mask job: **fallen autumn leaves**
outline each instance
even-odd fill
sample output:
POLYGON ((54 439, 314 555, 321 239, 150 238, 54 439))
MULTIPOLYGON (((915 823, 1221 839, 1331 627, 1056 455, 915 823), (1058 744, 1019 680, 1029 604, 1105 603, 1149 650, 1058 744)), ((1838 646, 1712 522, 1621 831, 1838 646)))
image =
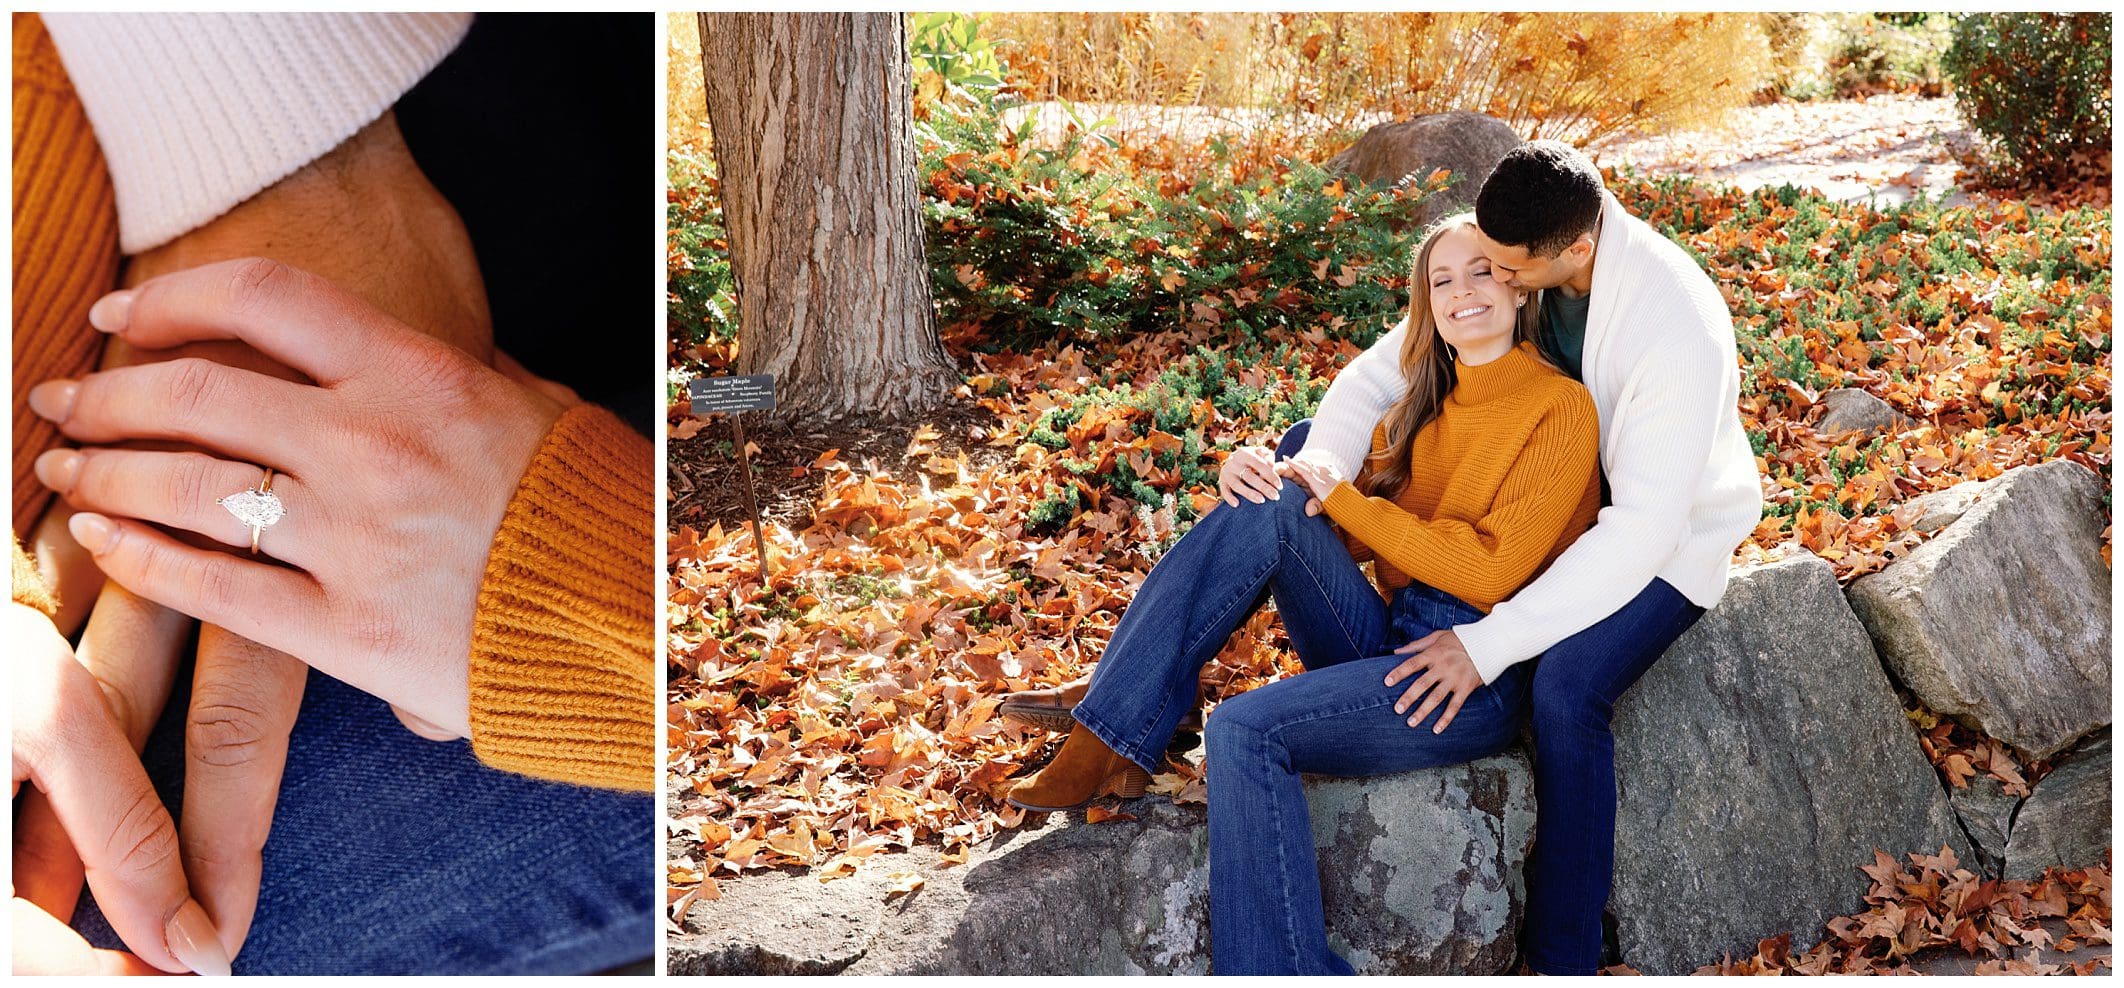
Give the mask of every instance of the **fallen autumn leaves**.
MULTIPOLYGON (((737 526, 674 527, 669 592, 671 829, 686 847, 668 876, 679 904, 714 894, 714 878, 767 867, 808 867, 825 880, 848 874, 876 852, 932 843, 957 853, 1023 818, 999 794, 1049 739, 994 718, 1003 692, 1067 681, 1090 666, 1160 547, 1210 499, 1182 480, 1219 462, 1224 444, 1272 441, 1290 415, 1256 409, 1305 406, 1357 347, 1325 329, 1243 336, 1194 308, 1169 331, 1121 339, 1093 355, 1072 346, 978 354, 973 330, 956 327, 952 342, 971 372, 959 400, 987 406, 1000 424, 967 452, 940 456, 921 432, 896 461, 849 463, 828 452, 810 466, 820 493, 808 525, 768 527, 775 578, 758 583, 751 534, 737 526), (1174 369, 1217 378, 1213 395, 1175 394, 1174 369)), ((1691 246, 1725 290, 1743 340, 1743 415, 1757 444, 1770 510, 1739 558, 1767 559, 1794 542, 1831 561, 1844 581, 1879 569, 1922 538, 1900 508, 1916 496, 2025 464, 2069 456, 2109 476, 2109 223, 2002 207, 1893 215, 1773 192, 1750 195, 1686 183, 1614 180, 1626 203, 1691 246), (1864 387, 1916 422, 1908 432, 1884 437, 1822 435, 1814 402, 1827 387, 1864 387)), ((1816 973, 1880 966, 1934 943, 1987 954, 2002 970, 2025 962, 2011 950, 2050 936, 2028 919, 2064 916, 2078 942, 2107 942, 2107 868, 2025 883, 1980 883, 1950 860, 1912 858, 1913 871, 1876 874, 1867 912, 1830 926, 1831 942, 1794 959, 1772 939, 1755 958, 1713 968, 1816 973)), ((1984 772, 2023 792, 2046 766, 1915 708, 1921 745, 1952 786, 1984 772)), ((1279 625, 1265 612, 1234 637, 1203 679, 1212 701, 1293 671, 1279 625)), ((1203 780, 1177 765, 1153 789, 1180 799, 1200 799, 1203 780)))

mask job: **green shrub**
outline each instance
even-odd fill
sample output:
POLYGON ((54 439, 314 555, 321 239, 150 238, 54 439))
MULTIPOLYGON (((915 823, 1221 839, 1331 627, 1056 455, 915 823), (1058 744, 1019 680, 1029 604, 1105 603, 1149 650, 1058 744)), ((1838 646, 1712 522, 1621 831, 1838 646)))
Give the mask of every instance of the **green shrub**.
POLYGON ((1412 223, 1431 188, 1373 189, 1345 182, 1310 164, 1286 160, 1270 171, 1246 174, 1223 158, 1209 173, 1182 178, 1130 168, 1102 137, 1076 128, 1058 149, 1028 146, 1024 134, 1005 131, 991 102, 961 113, 938 107, 920 128, 929 262, 940 324, 976 334, 978 347, 1021 346, 1061 340, 1107 342, 1139 333, 1197 327, 1244 338, 1279 329, 1316 329, 1365 342, 1404 305, 1412 223))
POLYGON ((1286 341, 1273 344, 1242 339, 1221 347, 1199 346, 1167 363, 1153 380, 1135 383, 1103 369, 1095 382, 1070 394, 1027 426, 1024 439, 1060 453, 1047 495, 1029 513, 1028 528, 1036 535, 1061 529, 1080 508, 1079 487, 1126 499, 1139 507, 1158 511, 1170 501, 1179 532, 1197 518, 1188 493, 1214 489, 1229 437, 1207 446, 1204 435, 1279 437, 1290 425, 1313 414, 1329 382, 1314 375, 1312 362, 1319 358, 1286 341), (1118 421, 1128 425, 1118 440, 1107 439, 1103 429, 1071 439, 1070 428, 1091 417, 1102 424, 1118 421), (1144 472, 1145 449, 1152 449, 1144 472))
POLYGON ((2034 178, 2061 175, 2075 152, 2109 146, 2111 139, 2111 27, 2109 14, 2085 13, 1966 14, 1956 22, 1953 40, 1942 62, 1964 115, 2012 165, 2034 178))
POLYGON ((914 70, 915 99, 918 111, 937 100, 978 102, 991 96, 1003 85, 1004 70, 992 42, 985 38, 981 29, 984 15, 953 12, 907 13, 907 24, 910 60, 914 70))
POLYGON ((667 317, 673 360, 670 398, 683 394, 686 379, 714 370, 682 355, 701 344, 736 340, 738 311, 714 163, 705 153, 673 149, 667 159, 667 317))
POLYGON ((2108 210, 2091 208, 2033 211, 2008 205, 2016 231, 2001 233, 1997 218, 1969 208, 1945 209, 1922 199, 1881 211, 1789 186, 1746 191, 1674 177, 1648 179, 1610 174, 1609 185, 1623 205, 1675 240, 1723 245, 1698 257, 1724 289, 1733 312, 1746 394, 1779 394, 1786 382, 1816 390, 1854 385, 1808 349, 1852 339, 1870 351, 1867 368, 1898 370, 1892 349, 1878 344, 1886 330, 1908 325, 1942 337, 1980 315, 2005 323, 2003 337, 2022 353, 2000 383, 2000 396, 2023 406, 2100 412, 2107 395, 2108 320, 2100 316, 2111 290, 2108 210), (1956 291, 1952 286, 1980 279, 1998 286, 1979 299, 1956 291), (2045 344, 2045 331, 2058 333, 2064 344, 2045 344), (2023 365, 2042 367, 2042 373, 2020 373, 2023 365), (2099 393, 2101 401, 2073 396, 2099 393))

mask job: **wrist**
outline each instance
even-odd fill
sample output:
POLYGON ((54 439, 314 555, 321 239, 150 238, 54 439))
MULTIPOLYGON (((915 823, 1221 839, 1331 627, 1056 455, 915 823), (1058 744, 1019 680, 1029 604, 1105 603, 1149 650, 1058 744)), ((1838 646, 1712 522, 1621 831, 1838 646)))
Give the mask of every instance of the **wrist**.
POLYGON ((483 285, 468 234, 456 212, 421 172, 404 141, 394 114, 387 112, 340 145, 213 220, 128 260, 122 282, 128 287, 164 273, 244 256, 269 256, 321 276, 409 326, 470 353, 483 364, 492 361, 492 331, 483 285))

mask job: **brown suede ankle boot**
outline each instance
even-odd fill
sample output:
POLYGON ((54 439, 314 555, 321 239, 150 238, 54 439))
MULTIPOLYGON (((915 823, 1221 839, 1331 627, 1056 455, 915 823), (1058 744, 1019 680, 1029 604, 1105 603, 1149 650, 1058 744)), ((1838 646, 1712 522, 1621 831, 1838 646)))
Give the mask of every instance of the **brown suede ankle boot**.
POLYGON ((1114 752, 1092 731, 1080 727, 1071 732, 1054 759, 1045 767, 1013 788, 1008 797, 1010 802, 1024 809, 1036 811, 1058 811, 1078 808, 1103 795, 1135 798, 1143 795, 1149 783, 1149 773, 1126 758, 1114 752))
MULTIPOLYGON (((997 709, 998 716, 1005 721, 1052 732, 1070 732, 1077 726, 1072 714, 1074 708, 1087 694, 1091 675, 1085 674, 1077 679, 1057 686, 1008 693, 997 709)), ((1201 733, 1202 719, 1199 701, 1184 717, 1176 729, 1183 732, 1201 733)))

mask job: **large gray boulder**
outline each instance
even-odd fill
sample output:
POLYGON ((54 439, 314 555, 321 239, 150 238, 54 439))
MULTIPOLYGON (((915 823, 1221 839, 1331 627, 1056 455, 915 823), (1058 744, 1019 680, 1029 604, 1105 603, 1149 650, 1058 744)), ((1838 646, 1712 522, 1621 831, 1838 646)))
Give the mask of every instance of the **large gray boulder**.
POLYGON ((1524 898, 1522 866, 1534 840, 1535 805, 1530 762, 1517 747, 1467 766, 1367 779, 1312 779, 1308 784, 1308 799, 1322 870, 1324 907, 1332 947, 1362 974, 1492 974, 1506 971, 1515 954, 1524 898))
POLYGON ((1933 769, 1924 757, 1864 630, 1846 606, 1829 563, 1809 554, 1736 571, 1721 603, 1685 635, 1621 698, 1614 715, 1619 801, 1612 901, 1623 960, 1648 974, 1685 974, 1723 955, 1748 956, 1761 938, 1790 930, 1797 953, 1817 942, 1828 918, 1858 909, 1863 880, 1856 868, 1872 861, 1875 848, 1897 856, 1949 846, 1966 859, 1970 852, 1933 769))
MULTIPOLYGON (((1151 796, 1125 805, 1138 819, 1089 824, 1081 814, 1047 814, 976 849, 966 864, 940 868, 932 851, 872 858, 857 877, 828 883, 798 874, 764 874, 724 882, 722 898, 693 905, 669 953, 672 974, 823 974, 1026 975, 1206 973, 1210 956, 1206 817, 1202 809, 1151 796), (894 896, 892 875, 921 874, 922 888, 894 896)), ((1529 759, 1516 749, 1466 765, 1370 779, 1308 779, 1307 790, 1322 869, 1324 903, 1333 946, 1363 973, 1501 973, 1513 959, 1523 897, 1522 863, 1531 845, 1534 807, 1529 759)))
POLYGON ((1454 175, 1453 184, 1427 203, 1418 223, 1427 223, 1472 205, 1479 190, 1506 152, 1523 142, 1521 137, 1504 121, 1473 111, 1456 110, 1425 115, 1372 127, 1349 148, 1329 159, 1324 166, 1376 184, 1392 185, 1410 177, 1420 185, 1435 169, 1446 169, 1454 175))
POLYGON ((2105 735, 2077 749, 2040 780, 2015 816, 2005 855, 2005 878, 2032 879, 2049 867, 2084 868, 2102 864, 2111 845, 2111 740, 2105 735))
POLYGON ((2100 533, 2105 524, 2102 481, 2094 472, 2068 460, 2011 469, 1993 480, 1963 484, 1933 497, 1949 507, 1954 521, 1887 569, 1854 581, 1848 599, 1898 677, 1932 709, 2043 759, 2110 721, 2110 571, 2100 557, 2100 533))

